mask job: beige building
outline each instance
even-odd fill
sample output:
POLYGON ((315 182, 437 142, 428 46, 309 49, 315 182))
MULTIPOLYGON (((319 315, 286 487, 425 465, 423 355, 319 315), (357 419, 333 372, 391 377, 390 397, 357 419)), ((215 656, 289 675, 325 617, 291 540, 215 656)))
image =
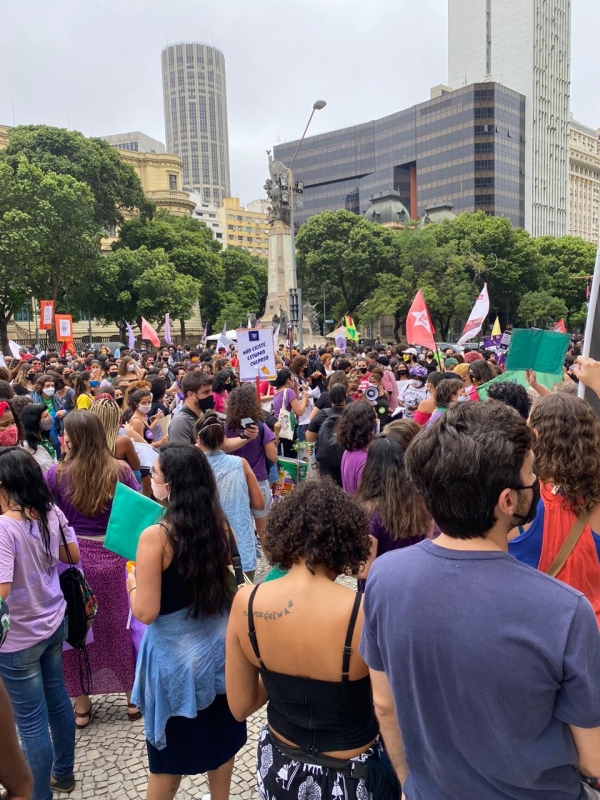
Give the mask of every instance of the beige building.
POLYGON ((223 205, 217 212, 223 233, 222 245, 225 250, 229 245, 243 248, 252 255, 268 258, 269 248, 268 234, 269 228, 265 201, 254 201, 245 208, 241 205, 239 199, 226 197, 223 201, 223 205))
POLYGON ((600 129, 596 130, 572 119, 570 125, 570 152, 569 211, 568 234, 598 244, 600 239, 600 129))

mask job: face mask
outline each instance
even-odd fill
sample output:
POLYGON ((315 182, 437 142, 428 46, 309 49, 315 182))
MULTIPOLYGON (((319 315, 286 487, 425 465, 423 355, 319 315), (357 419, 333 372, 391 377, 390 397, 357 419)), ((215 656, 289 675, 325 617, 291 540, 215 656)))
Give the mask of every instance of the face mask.
POLYGON ((139 406, 138 404, 138 411, 145 414, 149 413, 151 409, 151 404, 144 405, 140 404, 139 406))
POLYGON ((55 362, 51 362, 50 364, 50 368, 53 369, 55 369, 57 367, 57 363, 55 362))
POLYGON ((519 491, 523 491, 530 488, 532 491, 533 495, 531 504, 527 513, 525 515, 514 513, 513 517, 518 520, 520 525, 525 525, 533 521, 537 513, 537 508, 540 498, 540 485, 539 480, 536 479, 535 484, 530 487, 513 487, 519 491))
POLYGON ((53 428, 54 422, 55 421, 51 418, 47 418, 49 419, 44 419, 40 421, 40 426, 43 431, 49 431, 53 428))
POLYGON ((410 356, 408 355, 403 355, 403 359, 405 362, 409 362, 410 358, 410 356))
POLYGON ((151 477, 151 482, 152 492, 155 498, 160 501, 168 498, 169 494, 168 484, 162 484, 158 483, 151 477))
POLYGON ((31 381, 35 378, 35 374, 37 374, 33 371, 27 373, 27 378, 30 382, 31 381))
POLYGON ((72 359, 72 356, 68 354, 66 356, 66 360, 69 361, 73 360, 72 359))
POLYGON ((197 399, 198 406, 200 410, 205 412, 213 409, 215 404, 213 395, 212 394, 207 397, 202 399, 197 399))
POLYGON ((167 375, 168 374, 168 370, 167 368, 163 368, 161 371, 162 376, 163 375, 167 375))
POLYGON ((17 444, 18 440, 18 432, 16 424, 13 424, 5 429, 0 431, 0 446, 5 447, 13 446, 17 444))
POLYGON ((90 386, 94 388, 98 387, 100 382, 96 380, 91 380, 90 382, 90 386))
POLYGON ((54 387, 50 387, 48 388, 43 388, 42 392, 45 396, 49 397, 53 396, 55 392, 55 388, 54 387))
POLYGON ((109 373, 109 379, 111 382, 117 379, 118 375, 118 373, 109 373))
POLYGON ((363 367, 359 368, 359 370, 362 374, 366 374, 368 370, 368 368, 366 367, 363 367))
POLYGON ((127 371, 131 373, 133 373, 135 370, 135 364, 129 364, 127 367, 127 371))
POLYGON ((115 398, 115 402, 120 406, 122 406, 124 397, 118 397, 120 398, 115 398))
POLYGON ((409 372, 405 369, 401 369, 398 371, 401 376, 406 376, 408 373, 409 372))
POLYGON ((226 391, 230 391, 232 389, 232 385, 231 383, 227 383, 223 385, 226 391))

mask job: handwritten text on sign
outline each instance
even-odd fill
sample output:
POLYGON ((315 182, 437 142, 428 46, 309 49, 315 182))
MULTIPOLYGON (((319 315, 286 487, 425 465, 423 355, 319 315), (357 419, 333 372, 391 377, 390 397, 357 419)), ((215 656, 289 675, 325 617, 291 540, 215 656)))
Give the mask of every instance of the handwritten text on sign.
POLYGON ((255 379, 257 376, 264 380, 273 380, 276 374, 274 354, 273 335, 270 328, 258 329, 241 329, 237 331, 238 339, 238 350, 240 366, 240 377, 242 381, 255 379))

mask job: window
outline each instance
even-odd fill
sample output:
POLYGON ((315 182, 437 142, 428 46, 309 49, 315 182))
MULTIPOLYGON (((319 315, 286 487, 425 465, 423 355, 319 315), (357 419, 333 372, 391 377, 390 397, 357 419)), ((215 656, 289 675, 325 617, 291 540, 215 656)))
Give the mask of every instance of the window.
POLYGON ((21 310, 14 313, 14 322, 28 322, 31 320, 30 309, 28 305, 24 305, 21 310))
POLYGON ((177 190, 177 175, 171 174, 169 174, 169 189, 172 190, 177 190))
POLYGON ((222 233, 218 232, 216 232, 215 235, 217 239, 222 239, 223 237, 222 233))

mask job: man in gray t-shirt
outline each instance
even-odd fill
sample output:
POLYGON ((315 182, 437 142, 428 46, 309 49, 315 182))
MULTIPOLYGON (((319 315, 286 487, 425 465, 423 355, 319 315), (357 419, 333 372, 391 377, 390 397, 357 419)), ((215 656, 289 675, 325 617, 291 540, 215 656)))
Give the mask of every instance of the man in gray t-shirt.
POLYGON ((509 530, 532 519, 540 491, 533 467, 532 434, 514 410, 498 404, 464 403, 452 409, 412 442, 406 454, 407 472, 443 532, 439 537, 385 555, 375 561, 367 579, 361 652, 371 670, 375 702, 385 743, 408 800, 580 800, 583 796, 578 770, 589 776, 600 775, 600 636, 594 612, 583 594, 515 560, 506 550, 509 530))

